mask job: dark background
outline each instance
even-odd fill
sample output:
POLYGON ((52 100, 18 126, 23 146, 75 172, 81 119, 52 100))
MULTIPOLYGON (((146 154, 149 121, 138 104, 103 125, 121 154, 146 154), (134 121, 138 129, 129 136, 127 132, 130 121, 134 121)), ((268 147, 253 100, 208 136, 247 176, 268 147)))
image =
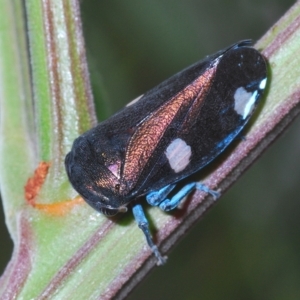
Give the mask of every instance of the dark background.
MULTIPOLYGON (((234 186, 220 201, 218 205, 207 214, 176 247, 169 256, 168 265, 155 269, 131 295, 129 299, 282 299, 300 299, 300 250, 299 233, 300 204, 298 200, 300 191, 300 120, 296 120, 292 126, 234 186)), ((99 119, 103 120, 129 101, 156 85, 171 75, 196 61, 241 39, 259 39, 295 1, 288 0, 215 0, 205 1, 187 0, 117 1, 81 0, 83 24, 92 83, 99 119)), ((0 231, 1 239, 0 272, 4 269, 13 249, 5 227, 2 221, 0 231)), ((0 217, 4 221, 2 211, 0 217)))

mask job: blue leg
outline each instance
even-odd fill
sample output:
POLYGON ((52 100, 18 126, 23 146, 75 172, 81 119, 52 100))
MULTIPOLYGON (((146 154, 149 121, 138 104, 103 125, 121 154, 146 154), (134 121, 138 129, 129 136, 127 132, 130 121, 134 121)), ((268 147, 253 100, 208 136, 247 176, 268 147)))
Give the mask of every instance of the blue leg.
POLYGON ((148 203, 152 206, 159 206, 162 201, 165 200, 169 193, 174 189, 176 185, 175 184, 171 184, 157 191, 152 192, 146 195, 146 199, 148 203))
POLYGON ((158 265, 164 265, 166 261, 166 257, 163 257, 159 251, 157 246, 154 243, 151 236, 149 228, 149 224, 142 207, 140 204, 135 204, 132 209, 135 219, 139 227, 143 232, 146 238, 148 244, 152 251, 155 255, 158 261, 158 265))
POLYGON ((197 189, 205 192, 210 194, 216 199, 220 196, 219 192, 212 190, 211 190, 206 186, 203 184, 196 182, 185 185, 177 194, 176 194, 170 199, 166 199, 162 201, 159 205, 160 208, 165 211, 169 211, 175 209, 186 196, 195 189, 197 189))

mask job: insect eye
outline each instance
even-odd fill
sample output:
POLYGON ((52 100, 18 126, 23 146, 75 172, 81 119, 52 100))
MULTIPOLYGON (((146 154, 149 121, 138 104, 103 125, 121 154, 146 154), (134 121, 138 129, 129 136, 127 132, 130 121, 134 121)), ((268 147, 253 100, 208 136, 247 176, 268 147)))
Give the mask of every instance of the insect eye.
POLYGON ((100 208, 100 210, 99 208, 100 212, 109 217, 115 216, 119 211, 118 209, 110 209, 103 207, 105 208, 100 208))
POLYGON ((99 210, 100 212, 109 217, 110 217, 114 216, 119 213, 124 213, 128 211, 127 207, 123 206, 122 206, 118 208, 114 208, 100 207, 99 210))

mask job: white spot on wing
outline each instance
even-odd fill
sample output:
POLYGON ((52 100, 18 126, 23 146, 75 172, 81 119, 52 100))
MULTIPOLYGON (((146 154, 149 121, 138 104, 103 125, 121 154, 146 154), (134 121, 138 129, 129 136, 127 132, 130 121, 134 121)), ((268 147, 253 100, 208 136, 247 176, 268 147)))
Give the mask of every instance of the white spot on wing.
MULTIPOLYGON (((234 108, 237 113, 241 115, 242 115, 243 119, 245 119, 252 111, 257 98, 258 92, 256 89, 252 94, 251 92, 247 92, 243 87, 239 87, 235 92, 234 96, 235 104, 234 108)), ((267 81, 267 78, 264 78, 259 84, 259 89, 261 90, 265 89, 267 81)))
POLYGON ((187 145, 185 141, 179 138, 174 139, 167 148, 165 153, 171 168, 177 173, 185 169, 188 164, 189 164, 191 155, 192 154, 190 145, 187 145))
POLYGON ((265 78, 260 82, 259 87, 262 91, 266 86, 267 80, 267 78, 265 78))
POLYGON ((242 87, 240 87, 235 91, 234 98, 235 102, 234 107, 235 111, 245 119, 251 112, 255 103, 257 94, 257 91, 252 92, 254 93, 248 92, 242 87))
POLYGON ((133 105, 134 104, 140 100, 143 96, 143 94, 141 95, 129 102, 126 106, 126 107, 129 106, 133 105))

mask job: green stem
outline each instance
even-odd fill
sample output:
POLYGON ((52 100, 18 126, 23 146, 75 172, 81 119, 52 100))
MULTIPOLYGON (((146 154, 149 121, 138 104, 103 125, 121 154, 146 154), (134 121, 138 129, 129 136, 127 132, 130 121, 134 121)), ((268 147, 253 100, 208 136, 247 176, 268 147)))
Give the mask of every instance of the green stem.
POLYGON ((2 11, 0 21, 0 102, 0 123, 0 185, 4 208, 6 213, 6 221, 10 232, 14 241, 16 242, 16 221, 15 217, 24 204, 24 186, 34 167, 34 159, 36 151, 35 146, 33 107, 31 99, 30 79, 27 48, 25 32, 26 32, 23 16, 22 1, 4 1, 0 1, 2 11))

